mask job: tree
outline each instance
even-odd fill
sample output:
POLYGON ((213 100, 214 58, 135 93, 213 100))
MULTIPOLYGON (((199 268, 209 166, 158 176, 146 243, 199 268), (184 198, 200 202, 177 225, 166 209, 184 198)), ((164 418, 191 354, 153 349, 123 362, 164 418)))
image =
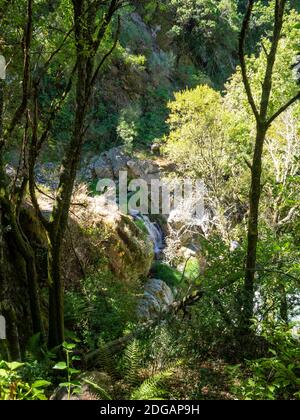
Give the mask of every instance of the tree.
POLYGON ((7 50, 14 46, 13 55, 17 50, 16 45, 22 45, 22 56, 13 56, 11 83, 6 84, 1 79, 0 94, 0 192, 1 245, 0 310, 6 316, 11 337, 8 337, 11 358, 19 359, 28 336, 39 332, 44 337, 45 325, 41 307, 40 279, 37 266, 35 245, 28 231, 28 209, 24 205, 29 195, 36 213, 34 223, 37 227, 37 236, 41 236, 48 256, 49 316, 45 324, 49 326, 48 342, 51 347, 60 345, 64 338, 64 286, 61 274, 61 258, 62 246, 67 226, 72 193, 85 133, 88 125, 86 118, 93 93, 93 87, 104 64, 117 46, 120 29, 119 22, 113 40, 109 30, 113 19, 124 2, 120 0, 113 0, 106 2, 95 0, 61 2, 58 11, 49 7, 41 8, 31 0, 20 3, 21 10, 14 10, 13 5, 5 10, 0 42, 7 50), (40 208, 36 193, 35 167, 42 149, 46 146, 54 124, 68 98, 72 102, 73 92, 75 97, 72 134, 66 147, 62 162, 60 180, 50 221, 40 208), (19 165, 13 181, 6 176, 3 158, 5 150, 12 144, 18 144, 20 152, 19 165), (64 79, 59 82, 46 109, 41 103, 45 81, 51 71, 62 74, 64 79), (44 15, 54 20, 54 30, 45 48, 41 48, 40 42, 32 35, 47 36, 48 30, 39 19, 44 15), (6 92, 18 100, 19 104, 8 100, 5 108, 3 97, 6 92), (11 27, 8 16, 15 13, 16 19, 15 26, 11 27), (18 28, 24 24, 22 41, 20 43, 18 28), (19 73, 22 72, 22 89, 19 93, 20 79, 19 73), (27 320, 28 305, 27 296, 30 303, 30 316, 27 320), (22 13, 24 7, 27 11, 25 18, 17 13, 22 13), (67 46, 68 61, 63 49, 67 46), (63 25, 64 30, 57 29, 56 25, 63 25), (13 274, 11 261, 15 261, 13 274), (14 108, 13 117, 9 118, 14 108))
MULTIPOLYGON (((61 256, 64 236, 66 232, 73 189, 84 139, 86 118, 93 87, 104 63, 116 47, 119 34, 118 28, 115 40, 110 50, 99 60, 97 56, 100 46, 104 39, 108 28, 115 14, 123 4, 122 0, 114 0, 110 1, 100 20, 97 12, 102 5, 102 1, 85 1, 73 0, 74 25, 76 58, 74 69, 77 77, 76 90, 76 101, 73 133, 62 162, 61 173, 56 197, 50 221, 45 219, 39 207, 35 194, 34 177, 30 177, 30 186, 31 198, 41 221, 47 231, 49 243, 48 256, 49 306, 49 333, 48 344, 50 348, 60 345, 64 340, 64 286, 61 271, 61 256)), ((36 143, 33 138, 33 147, 31 155, 35 152, 36 143)))
POLYGON ((182 56, 186 56, 188 51, 189 56, 193 63, 210 77, 218 85, 222 85, 231 73, 235 66, 237 60, 236 51, 239 18, 238 20, 237 6, 234 1, 230 0, 168 0, 168 6, 175 16, 175 21, 171 33, 173 34, 178 47, 178 63, 182 56))
MULTIPOLYGON (((13 300, 8 298, 7 292, 13 290, 15 284, 10 284, 7 271, 8 266, 5 256, 7 253, 6 245, 9 250, 10 258, 14 258, 14 262, 16 267, 16 277, 19 282, 19 288, 26 286, 26 292, 29 297, 32 328, 32 332, 44 334, 44 329, 41 311, 40 299, 38 287, 38 277, 36 267, 35 253, 26 234, 25 234, 19 221, 21 210, 21 206, 26 188, 27 182, 27 177, 25 176, 18 189, 15 183, 11 187, 5 173, 3 161, 3 153, 6 140, 9 138, 22 118, 27 108, 29 100, 30 72, 30 56, 32 37, 32 1, 28 0, 26 7, 26 22, 23 34, 23 70, 21 103, 17 108, 5 133, 3 127, 3 105, 4 87, 5 83, 1 80, 0 133, 0 204, 2 241, 1 242, 1 291, 3 295, 1 298, 1 309, 7 319, 8 330, 11 335, 10 339, 11 345, 10 352, 16 359, 20 358, 19 334, 16 323, 16 310, 13 304, 13 300)), ((28 124, 24 131, 24 145, 28 139, 28 124)))
POLYGON ((269 51, 265 49, 266 59, 266 66, 261 91, 260 102, 258 106, 253 95, 245 58, 245 41, 254 6, 254 0, 249 0, 240 35, 239 42, 239 56, 241 65, 242 77, 249 104, 255 118, 256 124, 256 135, 254 151, 251 169, 251 184, 249 202, 248 241, 242 308, 241 325, 241 334, 250 335, 251 319, 253 318, 254 302, 254 292, 255 274, 257 270, 256 262, 257 258, 257 247, 259 238, 258 225, 261 194, 262 162, 263 153, 267 132, 276 119, 300 98, 300 91, 287 102, 276 110, 272 110, 270 106, 270 101, 272 93, 274 70, 279 44, 282 34, 286 4, 287 0, 276 0, 274 8, 274 17, 273 34, 270 43, 269 51))
POLYGON ((220 93, 205 85, 199 85, 196 89, 186 90, 175 94, 175 101, 169 103, 170 115, 168 121, 171 133, 166 137, 166 144, 164 150, 171 161, 176 163, 179 176, 189 176, 203 180, 207 191, 205 202, 206 208, 210 215, 203 225, 206 233, 217 232, 227 241, 234 239, 232 229, 243 216, 243 210, 241 206, 241 199, 242 195, 241 186, 245 181, 245 165, 242 158, 245 147, 242 140, 248 133, 247 125, 237 120, 234 112, 228 110, 220 93))

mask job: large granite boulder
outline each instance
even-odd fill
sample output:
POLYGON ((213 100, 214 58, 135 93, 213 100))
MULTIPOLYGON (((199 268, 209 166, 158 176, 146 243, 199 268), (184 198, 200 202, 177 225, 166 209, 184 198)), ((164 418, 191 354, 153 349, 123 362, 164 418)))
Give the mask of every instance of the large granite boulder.
POLYGON ((165 311, 168 307, 174 303, 174 296, 172 291, 168 285, 164 281, 157 279, 151 279, 145 284, 144 291, 144 295, 139 303, 137 311, 139 319, 142 321, 145 321, 159 317, 161 313, 165 311))

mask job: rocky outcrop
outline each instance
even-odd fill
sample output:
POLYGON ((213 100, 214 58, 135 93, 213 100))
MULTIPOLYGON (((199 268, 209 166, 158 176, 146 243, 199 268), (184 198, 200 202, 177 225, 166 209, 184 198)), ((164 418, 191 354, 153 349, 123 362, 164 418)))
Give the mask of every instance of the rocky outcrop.
POLYGON ((102 179, 106 178, 111 179, 118 179, 120 171, 127 171, 128 175, 128 178, 135 179, 143 179, 150 183, 152 179, 160 179, 160 167, 150 160, 141 160, 128 155, 122 146, 120 147, 113 148, 108 151, 103 153, 98 157, 92 159, 85 172, 87 174, 95 179, 102 179))

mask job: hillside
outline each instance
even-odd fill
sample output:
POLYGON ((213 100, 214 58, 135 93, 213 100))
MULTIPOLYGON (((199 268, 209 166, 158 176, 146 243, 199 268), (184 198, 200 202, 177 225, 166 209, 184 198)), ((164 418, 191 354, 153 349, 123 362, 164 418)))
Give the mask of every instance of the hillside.
POLYGON ((0 400, 96 400, 101 401, 144 400, 189 401, 216 400, 298 400, 300 395, 299 335, 300 329, 300 232, 300 118, 300 2, 283 0, 110 0, 0 1, 0 400))

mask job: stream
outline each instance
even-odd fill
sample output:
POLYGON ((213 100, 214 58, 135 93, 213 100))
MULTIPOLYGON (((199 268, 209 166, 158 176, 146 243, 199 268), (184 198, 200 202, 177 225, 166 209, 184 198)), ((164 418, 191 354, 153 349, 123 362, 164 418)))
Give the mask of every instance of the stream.
POLYGON ((132 210, 131 214, 134 219, 142 221, 145 226, 152 241, 154 245, 154 250, 156 258, 157 259, 159 259, 159 257, 165 246, 164 243, 164 235, 162 230, 159 224, 155 222, 151 222, 151 221, 148 216, 142 214, 136 211, 132 210))

